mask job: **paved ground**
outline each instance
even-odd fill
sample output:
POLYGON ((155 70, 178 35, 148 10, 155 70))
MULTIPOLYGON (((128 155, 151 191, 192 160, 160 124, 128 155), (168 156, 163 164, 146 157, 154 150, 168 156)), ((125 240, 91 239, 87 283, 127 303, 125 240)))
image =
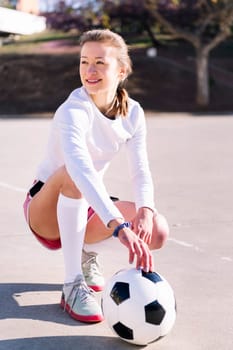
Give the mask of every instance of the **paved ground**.
MULTIPOLYGON (((233 214, 232 210, 233 186, 233 116, 163 116, 148 116, 148 146, 152 170, 156 185, 157 208, 168 217, 172 234, 165 248, 155 253, 156 269, 165 276, 174 288, 178 306, 178 314, 175 326, 170 334, 159 342, 146 347, 150 349, 169 350, 231 350, 233 343, 233 235, 233 214)), ((42 248, 29 233, 23 217, 22 204, 26 190, 33 178, 36 165, 42 154, 49 126, 49 119, 4 119, 0 120, 0 240, 0 350, 29 350, 116 349, 133 349, 134 347, 120 340, 112 334, 105 322, 95 325, 86 325, 73 321, 58 306, 63 277, 63 265, 61 252, 50 252, 42 248)), ((124 178, 119 170, 124 162, 122 153, 117 158, 106 176, 107 185, 112 193, 124 198, 131 198, 127 167, 124 178)), ((127 264, 127 258, 113 247, 112 251, 106 252, 102 257, 105 273, 107 277, 127 264)))

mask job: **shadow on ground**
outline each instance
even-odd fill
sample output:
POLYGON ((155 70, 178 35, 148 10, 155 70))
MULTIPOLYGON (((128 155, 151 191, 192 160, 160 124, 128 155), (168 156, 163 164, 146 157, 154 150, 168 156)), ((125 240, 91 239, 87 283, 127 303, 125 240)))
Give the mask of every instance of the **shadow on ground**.
POLYGON ((43 349, 50 350, 86 350, 84 349, 91 350, 125 350, 142 349, 146 347, 144 347, 128 344, 117 338, 112 337, 96 336, 59 336, 55 337, 43 337, 29 338, 8 340, 0 341, 0 350, 4 350, 8 349, 13 350, 39 350, 43 349))
MULTIPOLYGON (((27 284, 8 283, 0 285, 0 320, 7 319, 24 319, 51 322, 68 326, 81 327, 87 327, 88 325, 71 319, 59 306, 59 298, 62 286, 58 284, 27 284), (43 304, 43 300, 45 300, 50 294, 49 303, 43 304)), ((72 336, 50 336, 25 338, 9 339, 0 341, 0 350, 39 350, 43 349, 50 350, 66 350, 79 349, 98 350, 102 349, 109 350, 119 349, 126 350, 135 348, 140 349, 145 348, 142 346, 137 346, 127 343, 116 337, 100 336, 86 336, 82 335, 72 336)))
POLYGON ((62 286, 58 284, 0 284, 0 304, 1 306, 0 319, 9 319, 13 318, 37 320, 52 322, 67 325, 77 325, 77 322, 68 317, 63 311, 59 304, 61 294, 62 286), (48 300, 48 295, 50 300, 49 304, 45 303, 46 297, 48 300))

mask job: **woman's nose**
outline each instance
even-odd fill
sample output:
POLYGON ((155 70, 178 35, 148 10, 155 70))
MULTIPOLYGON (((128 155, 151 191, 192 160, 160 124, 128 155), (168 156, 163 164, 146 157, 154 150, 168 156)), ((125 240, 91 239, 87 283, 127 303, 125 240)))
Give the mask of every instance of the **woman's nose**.
POLYGON ((91 73, 96 73, 96 69, 95 65, 89 65, 88 68, 88 72, 91 73))

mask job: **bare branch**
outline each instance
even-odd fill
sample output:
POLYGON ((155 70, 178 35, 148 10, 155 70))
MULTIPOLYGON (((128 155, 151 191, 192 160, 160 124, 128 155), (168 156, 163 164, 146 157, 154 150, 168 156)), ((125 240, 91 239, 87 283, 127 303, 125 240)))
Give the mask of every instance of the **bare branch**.
POLYGON ((219 33, 205 46, 205 50, 208 52, 211 50, 223 41, 229 36, 231 35, 231 26, 233 22, 233 5, 231 11, 224 9, 220 15, 220 21, 219 25, 220 29, 219 33))
POLYGON ((205 7, 209 9, 210 9, 209 4, 209 0, 197 0, 197 2, 196 7, 199 8, 205 7))
POLYGON ((197 29, 197 33, 203 33, 206 28, 216 17, 216 13, 212 12, 213 13, 210 13, 204 16, 204 15, 200 18, 199 19, 197 22, 197 23, 199 26, 198 31, 197 29))
POLYGON ((196 47, 198 47, 200 44, 199 38, 196 35, 179 28, 175 26, 170 22, 163 16, 157 11, 154 13, 155 18, 172 34, 176 37, 179 38, 186 40, 190 42, 196 47))

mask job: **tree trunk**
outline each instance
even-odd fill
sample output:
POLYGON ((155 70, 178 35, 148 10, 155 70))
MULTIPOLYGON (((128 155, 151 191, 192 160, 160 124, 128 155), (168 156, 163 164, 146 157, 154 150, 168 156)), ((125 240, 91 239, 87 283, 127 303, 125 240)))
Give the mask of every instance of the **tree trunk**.
POLYGON ((196 99, 197 105, 201 107, 205 107, 208 106, 209 102, 209 76, 208 65, 209 53, 204 50, 202 49, 204 48, 200 48, 196 50, 197 54, 196 60, 197 78, 197 92, 196 99))

